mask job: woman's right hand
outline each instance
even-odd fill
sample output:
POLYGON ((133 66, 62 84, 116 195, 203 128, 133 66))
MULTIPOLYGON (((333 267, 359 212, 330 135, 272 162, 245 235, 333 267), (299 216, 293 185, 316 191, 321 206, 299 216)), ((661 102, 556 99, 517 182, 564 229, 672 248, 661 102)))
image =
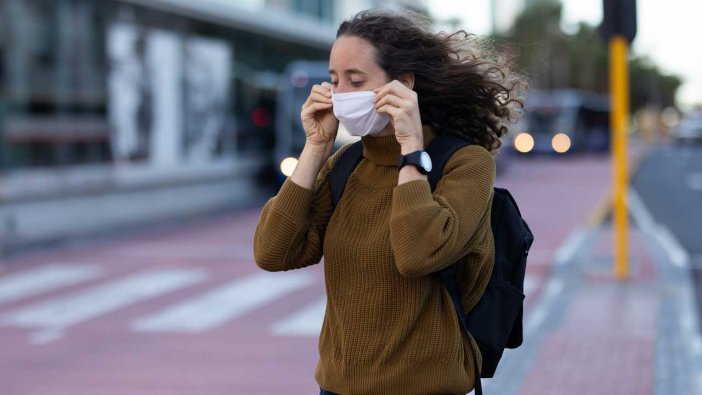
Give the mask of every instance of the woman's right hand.
POLYGON ((320 85, 313 85, 310 95, 302 107, 301 116, 302 123, 306 136, 306 140, 308 144, 325 147, 330 143, 334 142, 338 128, 339 120, 333 115, 331 93, 332 86, 329 82, 324 82, 320 85))

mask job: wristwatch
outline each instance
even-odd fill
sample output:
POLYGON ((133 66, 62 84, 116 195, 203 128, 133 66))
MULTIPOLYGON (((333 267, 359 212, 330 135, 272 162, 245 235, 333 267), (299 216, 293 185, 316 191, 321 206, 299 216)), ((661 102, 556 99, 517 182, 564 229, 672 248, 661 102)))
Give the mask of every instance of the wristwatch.
POLYGON ((418 168, 419 172, 426 175, 430 173, 432 168, 432 163, 431 159, 429 155, 426 151, 417 151, 404 155, 400 155, 397 166, 399 170, 406 165, 410 164, 415 166, 418 168))

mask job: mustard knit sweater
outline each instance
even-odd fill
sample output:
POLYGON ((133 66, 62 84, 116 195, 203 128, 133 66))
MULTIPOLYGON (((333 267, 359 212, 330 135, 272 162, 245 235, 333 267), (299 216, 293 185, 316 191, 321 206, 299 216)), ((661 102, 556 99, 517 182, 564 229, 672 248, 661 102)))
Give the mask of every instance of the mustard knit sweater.
MULTIPOLYGON (((329 171, 347 144, 333 154, 321 169, 313 189, 306 189, 286 179, 279 192, 264 205, 254 236, 254 255, 257 266, 268 271, 284 271, 302 268, 324 261, 327 306, 319 340, 319 360, 314 377, 323 389, 345 395, 365 394, 388 395, 467 394, 474 385, 474 355, 481 367, 481 356, 472 337, 467 341, 462 333, 448 292, 435 272, 459 260, 460 293, 464 312, 473 307, 487 285, 494 261, 494 244, 490 221, 495 165, 493 156, 482 146, 468 146, 457 151, 448 162, 433 195, 427 180, 414 180, 398 186, 397 161, 401 148, 393 135, 380 137, 362 136, 364 157, 350 177, 338 207, 333 211, 328 179, 329 171)), ((424 128, 425 147, 434 136, 432 129, 424 128)))

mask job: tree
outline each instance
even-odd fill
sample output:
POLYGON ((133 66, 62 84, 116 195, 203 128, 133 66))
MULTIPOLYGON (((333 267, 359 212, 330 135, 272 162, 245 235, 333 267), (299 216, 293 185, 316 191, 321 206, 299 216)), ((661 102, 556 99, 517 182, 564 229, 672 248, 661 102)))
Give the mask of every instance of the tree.
MULTIPOLYGON (((545 0, 532 3, 516 18, 512 27, 506 35, 492 37, 506 51, 516 58, 517 67, 530 78, 530 85, 535 88, 548 90, 570 88, 608 94, 608 49, 595 27, 581 22, 575 34, 569 35, 561 30, 562 6, 558 1, 545 0)), ((644 56, 633 56, 630 60, 631 112, 651 103, 660 108, 674 105, 676 92, 682 82, 679 77, 666 74, 657 68, 650 59, 644 56)))

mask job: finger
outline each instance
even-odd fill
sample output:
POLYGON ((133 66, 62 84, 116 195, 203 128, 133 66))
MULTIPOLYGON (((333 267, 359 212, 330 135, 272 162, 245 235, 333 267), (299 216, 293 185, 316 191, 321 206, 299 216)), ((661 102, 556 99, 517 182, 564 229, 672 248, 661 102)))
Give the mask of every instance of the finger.
POLYGON ((302 105, 302 109, 306 109, 308 107, 313 103, 318 102, 328 103, 332 103, 331 98, 328 97, 319 92, 313 91, 307 99, 302 105))
POLYGON ((381 98, 388 93, 389 93, 390 89, 389 84, 390 83, 386 84, 373 90, 376 94, 375 98, 377 99, 381 98))
POLYGON ((381 107, 377 110, 377 111, 381 113, 385 113, 389 115, 392 119, 394 123, 394 121, 400 114, 402 110, 398 109, 398 108, 391 105, 385 105, 381 107))
POLYGON ((398 80, 396 79, 394 79, 394 80, 390 82, 390 85, 397 90, 406 91, 410 90, 407 86, 398 80))
POLYGON ((396 79, 388 83, 391 87, 392 91, 399 95, 399 96, 404 97, 411 99, 412 98, 416 98, 416 92, 412 89, 403 83, 396 79))
POLYGON ((398 108, 402 109, 410 107, 410 102, 397 96, 393 94, 387 94, 381 99, 377 101, 375 105, 376 109, 377 109, 385 105, 391 105, 398 108))
POLYGON ((330 82, 325 82, 327 81, 321 83, 321 85, 322 87, 328 89, 330 91, 332 90, 333 86, 330 82))
POLYGON ((310 106, 313 102, 310 95, 303 104, 302 107, 303 110, 310 106))
POLYGON ((401 97, 399 94, 398 96, 389 82, 388 84, 376 89, 377 91, 376 95, 374 97, 374 101, 376 104, 388 95, 394 95, 400 97, 401 97))
POLYGON ((309 98, 314 102, 331 103, 332 103, 332 99, 329 97, 318 92, 313 92, 310 96, 309 98))
POLYGON ((329 87, 316 84, 312 87, 311 93, 318 93, 324 96, 332 97, 331 96, 331 90, 329 87))
POLYGON ((317 102, 311 104, 306 108, 302 110, 303 115, 312 115, 317 112, 317 111, 330 109, 333 105, 329 103, 321 103, 317 102))
POLYGON ((412 99, 414 92, 405 86, 398 82, 399 86, 393 82, 391 82, 382 87, 378 88, 377 95, 376 93, 375 100, 377 101, 383 98, 385 95, 392 94, 405 99, 412 99))

